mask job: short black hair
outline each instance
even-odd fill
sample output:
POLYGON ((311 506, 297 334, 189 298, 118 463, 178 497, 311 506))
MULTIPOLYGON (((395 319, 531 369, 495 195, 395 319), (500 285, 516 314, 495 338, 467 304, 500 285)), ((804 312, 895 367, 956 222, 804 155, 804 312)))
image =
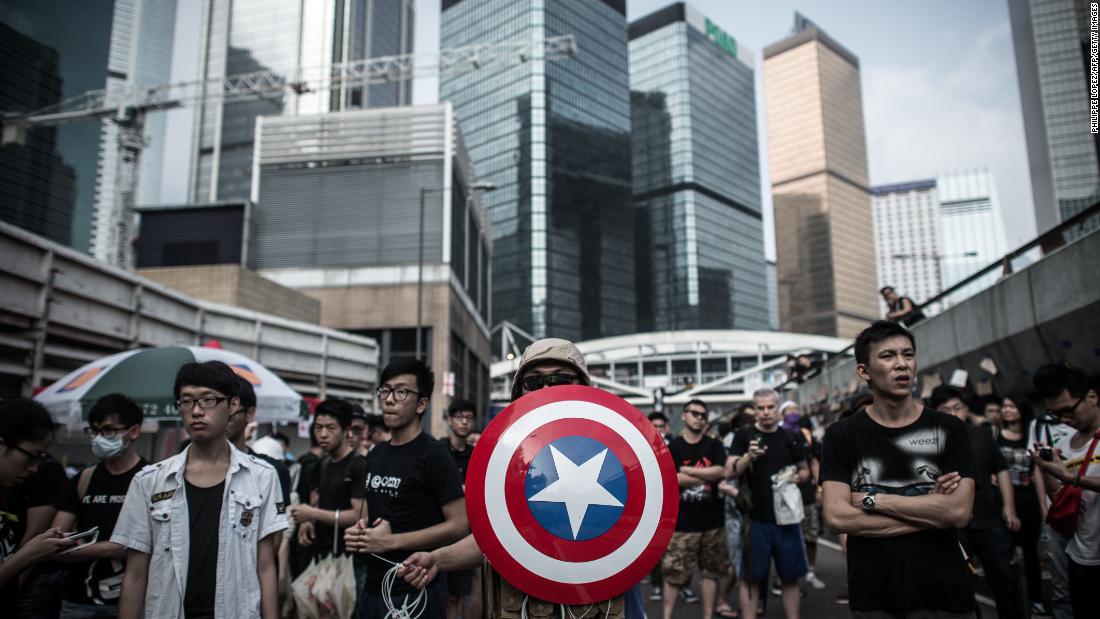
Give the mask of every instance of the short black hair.
POLYGON ((886 285, 881 288, 879 292, 881 293, 879 294, 885 294, 888 290, 890 291, 894 291, 896 290, 894 286, 886 285))
POLYGON ((459 412, 472 412, 477 416, 477 407, 475 403, 469 400, 460 398, 452 401, 448 407, 446 414, 448 418, 459 412))
POLYGON ((335 419, 342 430, 347 430, 351 423, 354 410, 352 403, 339 398, 328 398, 318 404, 315 410, 315 418, 323 415, 331 417, 335 419))
POLYGON ((38 441, 48 438, 54 433, 55 425, 47 409, 40 403, 34 400, 26 398, 13 398, 0 400, 0 437, 9 449, 20 443, 38 441))
POLYGON ((379 380, 380 385, 399 375, 410 374, 415 375, 419 398, 429 399, 434 389, 434 373, 421 361, 417 359, 405 359, 391 362, 384 368, 379 380))
POLYGON ((655 421, 660 420, 667 424, 669 421, 666 415, 661 412, 653 412, 648 415, 648 419, 652 422, 655 421))
POLYGON ((383 416, 380 414, 370 414, 366 416, 368 428, 371 429, 378 427, 386 428, 383 416))
POLYGON ((316 418, 310 423, 309 430, 309 439, 311 448, 316 447, 320 447, 316 435, 315 430, 316 418))
POLYGON ((357 419, 355 418, 366 420, 367 414, 364 408, 359 404, 351 401, 352 411, 352 419, 357 419))
POLYGON ((970 402, 966 399, 961 391, 953 387, 945 385, 941 385, 934 388, 931 393, 929 399, 929 407, 936 409, 943 404, 952 399, 958 399, 966 406, 970 407, 970 402))
POLYGON ((238 395, 240 399, 240 405, 243 411, 257 406, 257 400, 254 388, 250 381, 237 374, 238 390, 238 395))
POLYGON ((682 411, 686 411, 688 407, 694 405, 701 406, 704 410, 709 411, 709 409, 706 403, 700 399, 692 399, 683 405, 682 411))
POLYGON ((893 337, 902 336, 908 338, 915 351, 916 349, 915 339, 910 331, 895 322, 883 320, 877 320, 864 329, 855 339, 854 349, 856 361, 860 364, 868 364, 871 345, 893 337))
POLYGON ((112 393, 100 397, 89 410, 87 418, 89 424, 99 426, 109 415, 116 415, 120 423, 126 428, 142 424, 143 420, 143 411, 131 398, 119 393, 112 393))
POLYGON ((1047 364, 1036 370, 1033 380, 1033 386, 1043 399, 1053 399, 1058 397, 1064 389, 1072 398, 1078 399, 1085 396, 1089 389, 1094 388, 1090 383, 1089 377, 1084 370, 1064 364, 1047 364))
POLYGON ((227 365, 220 361, 212 360, 203 362, 189 362, 182 365, 178 371, 173 390, 174 399, 179 399, 181 389, 186 386, 202 387, 216 390, 228 398, 239 397, 239 385, 236 373, 227 365))

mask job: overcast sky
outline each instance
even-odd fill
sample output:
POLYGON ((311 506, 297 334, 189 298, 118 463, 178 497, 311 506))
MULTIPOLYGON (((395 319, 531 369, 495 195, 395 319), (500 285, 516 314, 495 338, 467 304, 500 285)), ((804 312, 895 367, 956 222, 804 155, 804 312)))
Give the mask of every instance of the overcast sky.
MULTIPOLYGON (((767 144, 763 100, 762 49, 788 35, 797 9, 859 57, 862 71, 863 100, 871 181, 873 185, 935 177, 940 172, 987 167, 994 175, 1002 205, 1009 245, 1013 248, 1036 234, 1006 0, 843 0, 697 0, 690 3, 753 52, 756 61, 758 124, 761 148, 762 185, 766 214, 766 253, 774 258, 770 187, 767 178, 767 144)), ((440 0, 417 0, 416 50, 438 50, 440 0)), ((669 4, 667 0, 627 0, 628 19, 635 20, 669 4)), ((414 86, 414 102, 424 103, 437 101, 437 84, 434 78, 422 78, 414 86)))

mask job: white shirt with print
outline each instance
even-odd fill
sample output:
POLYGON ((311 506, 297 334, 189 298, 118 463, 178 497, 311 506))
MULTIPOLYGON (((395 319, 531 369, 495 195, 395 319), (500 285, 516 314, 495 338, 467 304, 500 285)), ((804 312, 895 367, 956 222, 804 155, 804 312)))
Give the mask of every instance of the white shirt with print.
MULTIPOLYGON (((132 481, 110 541, 150 555, 144 610, 145 619, 185 619, 183 606, 188 568, 190 533, 184 475, 189 446, 182 453, 142 469, 132 481)), ((263 460, 241 452, 230 444, 230 460, 219 518, 218 539, 215 598, 215 619, 258 619, 260 615, 260 586, 257 572, 258 542, 271 534, 284 530, 288 526, 277 474, 272 466, 263 460)))
MULTIPOLYGON (((1100 493, 1083 488, 1082 495, 1082 513, 1075 534, 1066 547, 1067 554, 1076 564, 1091 566, 1100 565, 1100 493)), ((1089 448, 1092 438, 1085 441, 1080 448, 1072 448, 1070 436, 1059 439, 1055 445, 1065 461, 1066 469, 1075 475, 1080 468, 1089 448)), ((1087 468, 1081 476, 1100 476, 1100 445, 1098 445, 1087 468)))

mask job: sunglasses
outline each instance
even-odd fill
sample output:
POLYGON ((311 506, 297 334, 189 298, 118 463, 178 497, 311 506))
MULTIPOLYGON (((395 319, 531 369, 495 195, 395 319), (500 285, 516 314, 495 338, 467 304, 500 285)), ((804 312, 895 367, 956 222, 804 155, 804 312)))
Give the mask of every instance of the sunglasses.
POLYGON ((528 376, 523 378, 522 383, 523 388, 528 391, 535 391, 548 386, 572 385, 578 383, 578 376, 575 374, 537 374, 528 376))

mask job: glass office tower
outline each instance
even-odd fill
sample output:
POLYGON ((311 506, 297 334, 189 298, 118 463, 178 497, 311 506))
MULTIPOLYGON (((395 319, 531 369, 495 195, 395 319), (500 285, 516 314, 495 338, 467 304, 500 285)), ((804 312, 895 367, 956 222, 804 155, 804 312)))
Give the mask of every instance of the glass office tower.
POLYGON ((632 23, 629 30, 634 199, 636 211, 638 327, 640 331, 695 329, 769 329, 768 290, 764 253, 752 53, 739 47, 735 39, 688 4, 676 3, 632 23))
MULTIPOLYGON (((113 2, 80 2, 67 4, 64 19, 60 19, 54 3, 40 2, 0 2, 0 75, 5 85, 0 91, 0 109, 6 112, 32 112, 90 90, 104 88, 108 75, 108 56, 112 33, 113 2)), ((24 144, 0 145, 0 193, 3 197, 0 219, 81 251, 88 251, 96 184, 100 122, 83 122, 28 130, 24 144)))
MULTIPOLYGON (((414 0, 305 0, 301 2, 274 2, 270 0, 207 0, 200 45, 200 77, 214 80, 237 74, 268 70, 283 74, 300 66, 307 70, 367 58, 408 53, 412 51, 414 0)), ((328 89, 326 84, 311 84, 312 91, 299 96, 224 103, 215 101, 198 106, 191 176, 191 198, 196 201, 248 199, 252 177, 255 121, 258 116, 311 113, 408 104, 411 99, 411 83, 399 81, 362 88, 328 89)))
POLYGON ((497 65, 440 79, 440 101, 452 101, 478 178, 498 187, 484 196, 493 233, 492 282, 493 323, 508 319, 537 337, 552 336, 581 340, 635 331, 634 231, 631 186, 630 117, 625 0, 444 0, 441 27, 442 49, 477 43, 540 39, 569 33, 577 37, 577 58, 549 61, 537 58, 507 66, 497 65))

